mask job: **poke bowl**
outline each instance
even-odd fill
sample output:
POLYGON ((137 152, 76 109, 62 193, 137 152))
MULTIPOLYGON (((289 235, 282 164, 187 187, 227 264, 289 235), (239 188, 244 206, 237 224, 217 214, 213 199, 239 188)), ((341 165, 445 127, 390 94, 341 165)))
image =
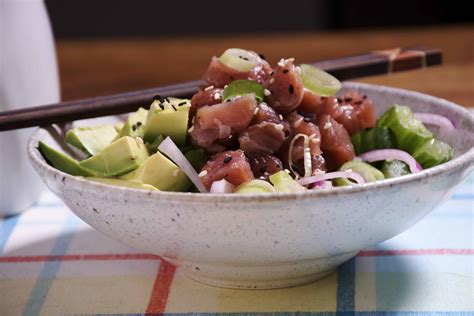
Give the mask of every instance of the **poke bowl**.
MULTIPOLYGON (((39 129, 32 135, 27 148, 30 161, 49 189, 61 199, 73 212, 91 226, 118 241, 146 252, 155 254, 181 268, 193 279, 212 285, 235 288, 279 288, 299 285, 319 279, 331 273, 337 266, 353 257, 361 250, 393 237, 407 229, 452 195, 456 187, 471 174, 474 164, 474 116, 464 108, 448 101, 420 93, 393 88, 359 83, 343 83, 343 91, 351 90, 370 96, 376 106, 378 116, 394 104, 409 104, 414 111, 440 114, 450 119, 457 128, 451 134, 438 135, 455 149, 453 159, 435 167, 401 177, 357 185, 336 187, 324 190, 310 190, 303 192, 259 194, 209 194, 156 191, 128 188, 95 182, 59 171, 48 164, 38 149, 38 142, 58 146, 45 129, 39 129)), ((99 123, 119 118, 102 118, 95 121, 99 123)))

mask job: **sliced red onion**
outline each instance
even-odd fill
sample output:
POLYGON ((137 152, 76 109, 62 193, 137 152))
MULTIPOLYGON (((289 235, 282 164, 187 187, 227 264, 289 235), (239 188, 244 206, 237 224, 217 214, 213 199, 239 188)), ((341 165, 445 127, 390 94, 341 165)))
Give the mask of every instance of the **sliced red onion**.
POLYGON ((210 193, 233 193, 235 189, 235 186, 226 180, 224 179, 221 180, 213 182, 210 189, 210 193))
POLYGON ((199 177, 198 174, 193 167, 180 150, 171 139, 170 137, 166 137, 161 143, 158 147, 159 150, 170 158, 188 177, 191 181, 201 193, 206 193, 208 192, 199 177))
POLYGON ((372 162, 386 160, 398 160, 402 161, 408 165, 411 173, 416 173, 421 171, 422 169, 421 165, 414 159, 411 155, 404 151, 396 149, 383 149, 379 150, 375 150, 364 153, 359 156, 360 159, 367 162, 372 162))
POLYGON ((428 113, 414 113, 414 116, 423 123, 431 125, 435 125, 448 131, 451 131, 455 129, 455 127, 451 120, 450 120, 446 117, 441 115, 428 113))
POLYGON ((326 180, 334 179, 339 178, 348 178, 353 180, 357 182, 357 184, 364 184, 365 182, 364 178, 359 174, 355 172, 349 171, 336 171, 338 172, 323 173, 317 174, 313 176, 305 178, 303 178, 297 181, 299 184, 304 186, 309 184, 316 183, 326 180))
POLYGON ((312 190, 322 189, 326 189, 334 187, 331 181, 325 180, 327 181, 320 181, 313 184, 312 190))

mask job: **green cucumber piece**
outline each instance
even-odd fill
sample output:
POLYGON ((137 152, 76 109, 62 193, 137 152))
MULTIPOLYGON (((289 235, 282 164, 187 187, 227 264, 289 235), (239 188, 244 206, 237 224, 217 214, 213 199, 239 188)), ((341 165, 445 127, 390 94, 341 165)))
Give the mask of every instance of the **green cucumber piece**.
POLYGON ((248 80, 235 80, 225 87, 223 91, 223 100, 226 101, 234 97, 239 96, 250 94, 255 94, 255 99, 259 102, 263 101, 264 97, 264 87, 260 84, 254 81, 248 80))
POLYGON ((385 177, 386 178, 394 178, 409 174, 410 174, 410 171, 408 165, 403 162, 399 160, 385 160, 382 165, 381 170, 385 177))
POLYGON ((38 149, 47 162, 56 169, 74 176, 82 176, 87 177, 96 175, 95 173, 80 166, 78 161, 56 150, 51 147, 40 141, 38 143, 38 149))
POLYGON ((278 171, 280 172, 275 173, 269 177, 270 182, 272 183, 274 187, 276 192, 297 192, 306 191, 306 188, 293 179, 287 172, 283 171, 278 171))
POLYGON ((413 157, 421 164, 424 169, 428 168, 444 163, 448 161, 452 158, 453 154, 453 148, 448 144, 441 141, 435 139, 431 139, 420 147, 413 153, 413 157))
POLYGON ((356 155, 358 155, 370 151, 379 149, 394 148, 394 146, 391 133, 389 129, 385 127, 375 127, 368 130, 357 133, 351 136, 351 141, 353 145, 356 155))
MULTIPOLYGON (((382 172, 377 169, 369 164, 358 160, 353 160, 348 162, 347 162, 340 167, 339 171, 348 171, 350 170, 361 175, 364 178, 365 182, 373 182, 378 180, 382 180, 385 178, 382 172)), ((339 178, 334 180, 337 186, 342 186, 354 184, 349 179, 345 178, 339 178)))
POLYGON ((304 87, 314 93, 326 97, 335 95, 341 88, 342 86, 341 82, 336 78, 330 74, 318 68, 308 64, 300 64, 301 73, 301 77, 304 87))
POLYGON ((247 72, 254 68, 258 63, 257 57, 253 54, 246 50, 241 49, 237 48, 229 48, 218 58, 222 63, 229 67, 237 70, 241 72, 247 72))
POLYGON ((158 147, 164 139, 165 138, 161 135, 158 135, 153 142, 149 142, 145 143, 145 144, 147 148, 151 154, 155 153, 158 151, 158 147))
POLYGON ((165 101, 155 100, 152 105, 147 117, 143 137, 146 142, 153 142, 161 134, 165 139, 168 135, 176 145, 181 146, 186 144, 188 124, 190 105, 191 107, 190 100, 185 99, 169 98, 165 101))
POLYGON ((264 193, 274 193, 275 191, 274 187, 268 182, 263 180, 261 180, 255 179, 257 180, 252 180, 241 184, 235 189, 234 193, 243 194, 264 193))
POLYGON ((394 105, 380 117, 376 126, 388 128, 393 134, 393 139, 396 147, 409 153, 412 154, 419 148, 435 136, 425 127, 421 121, 417 120, 408 106, 394 105))
POLYGON ((64 141, 68 144, 80 150, 90 156, 92 156, 96 154, 106 146, 112 142, 116 138, 118 134, 114 127, 107 125, 100 125, 102 126, 84 127, 80 127, 69 130, 66 134, 64 141))
POLYGON ((125 122, 120 132, 120 137, 126 136, 137 137, 143 137, 143 133, 148 113, 148 110, 143 108, 139 108, 136 112, 130 115, 125 122))

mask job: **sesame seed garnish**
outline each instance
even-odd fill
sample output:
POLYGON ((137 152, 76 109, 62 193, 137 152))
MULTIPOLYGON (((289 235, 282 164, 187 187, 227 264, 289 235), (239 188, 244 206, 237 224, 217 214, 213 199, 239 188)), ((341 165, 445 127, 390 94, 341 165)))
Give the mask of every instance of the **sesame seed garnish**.
POLYGON ((207 175, 208 174, 207 170, 205 170, 201 171, 198 175, 198 177, 203 177, 207 175))
POLYGON ((313 121, 310 119, 312 118, 307 117, 304 117, 303 120, 308 123, 313 121))
POLYGON ((274 75, 274 71, 271 71, 270 76, 273 76, 274 75))
POLYGON ((195 125, 191 126, 188 130, 189 134, 190 133, 194 130, 194 126, 195 125))
POLYGON ((328 122, 326 123, 325 123, 323 127, 324 129, 328 129, 332 127, 332 123, 328 122))
POLYGON ((283 130, 284 128, 285 127, 281 124, 277 124, 276 123, 275 128, 279 130, 283 130))
POLYGON ((309 138, 312 139, 316 137, 316 134, 314 133, 310 135, 309 138))
POLYGON ((310 141, 314 143, 316 143, 320 142, 320 138, 316 137, 314 139, 313 137, 310 141))
POLYGON ((270 96, 271 95, 271 91, 267 89, 264 89, 264 95, 266 96, 270 96))
POLYGON ((353 104, 358 105, 360 105, 364 102, 360 100, 358 101, 357 101, 353 104))
POLYGON ((255 109, 253 113, 255 115, 259 112, 259 108, 258 107, 256 108, 255 109))
POLYGON ((343 100, 346 102, 350 102, 353 100, 351 99, 353 98, 347 97, 343 100))
POLYGON ((138 127, 142 125, 142 121, 141 123, 140 121, 136 123, 137 127, 138 127))
POLYGON ((180 171, 180 169, 176 169, 173 173, 173 176, 176 177, 179 175, 180 171))
POLYGON ((225 157, 223 161, 224 164, 229 163, 232 159, 232 157, 225 157))
POLYGON ((301 75, 301 68, 298 66, 297 67, 296 65, 295 70, 298 75, 301 75))
POLYGON ((283 69, 283 71, 281 71, 285 74, 286 74, 290 71, 287 69, 283 69))
POLYGON ((259 53, 258 52, 259 57, 264 60, 266 60, 265 56, 263 54, 259 53))
POLYGON ((177 111, 176 107, 171 103, 169 103, 170 105, 174 110, 175 111, 177 111))
POLYGON ((341 102, 344 101, 340 98, 336 98, 337 102, 341 102))
POLYGON ((294 93, 294 88, 292 84, 290 84, 289 89, 289 93, 292 94, 294 93))
POLYGON ((214 89, 214 86, 212 85, 209 86, 204 89, 204 91, 208 91, 214 89))
POLYGON ((221 99, 221 95, 219 93, 215 93, 214 95, 214 99, 216 100, 220 100, 221 99))
POLYGON ((186 104, 187 102, 188 101, 183 101, 179 103, 178 102, 178 106, 182 106, 186 104))
POLYGON ((344 111, 351 110, 353 110, 353 106, 349 105, 342 105, 344 106, 340 106, 340 109, 344 111))
POLYGON ((264 176, 260 176, 259 179, 261 180, 265 180, 265 177, 264 176))
POLYGON ((303 120, 303 118, 302 118, 298 119, 298 120, 294 122, 293 126, 296 128, 298 128, 301 124, 303 120))
POLYGON ((290 170, 286 169, 284 169, 285 172, 289 174, 290 174, 290 170))
POLYGON ((283 120, 283 117, 280 113, 278 116, 280 120, 283 120))
POLYGON ((363 99, 367 99, 367 95, 363 95, 362 97, 363 99))
POLYGON ((275 82, 275 78, 271 78, 269 81, 270 84, 273 84, 275 82))
POLYGON ((134 123, 134 125, 132 125, 132 129, 134 132, 137 128, 137 127, 134 123))

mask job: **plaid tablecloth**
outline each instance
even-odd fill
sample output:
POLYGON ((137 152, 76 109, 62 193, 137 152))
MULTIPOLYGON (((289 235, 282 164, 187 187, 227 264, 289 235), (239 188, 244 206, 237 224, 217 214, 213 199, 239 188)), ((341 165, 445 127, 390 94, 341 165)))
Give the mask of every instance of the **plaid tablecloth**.
POLYGON ((359 253, 357 257, 339 267, 337 272, 322 280, 303 286, 277 290, 230 290, 200 284, 185 277, 182 272, 154 255, 144 254, 120 244, 94 230, 75 216, 52 193, 46 193, 38 204, 20 216, 3 219, 0 225, 0 315, 131 314, 188 313, 209 315, 218 313, 249 314, 269 313, 277 315, 287 315, 296 312, 319 315, 354 314, 423 315, 427 314, 450 315, 474 315, 474 174, 457 191, 451 199, 401 235, 359 253))

